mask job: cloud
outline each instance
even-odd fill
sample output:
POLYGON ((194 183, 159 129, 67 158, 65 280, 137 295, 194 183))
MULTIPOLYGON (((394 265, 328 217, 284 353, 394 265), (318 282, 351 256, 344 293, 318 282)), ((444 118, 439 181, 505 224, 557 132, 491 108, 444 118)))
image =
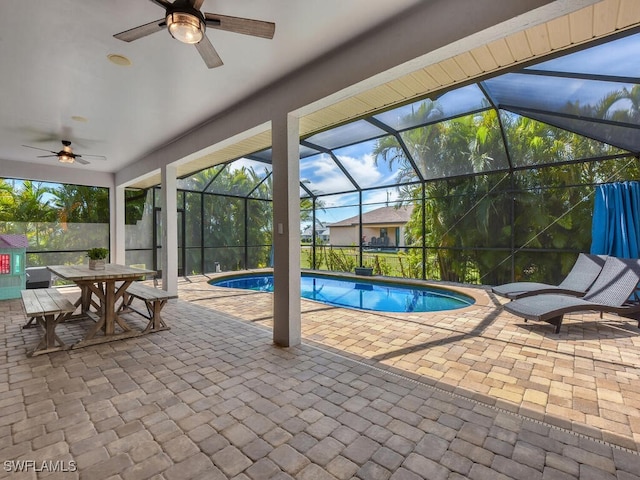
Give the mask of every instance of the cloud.
POLYGON ((266 173, 271 171, 271 166, 265 163, 249 159, 244 158, 240 158, 230 163, 227 169, 232 172, 240 169, 244 167, 247 169, 253 169, 255 173, 259 175, 260 177, 264 177, 266 173))
POLYGON ((311 157, 302 161, 300 167, 300 178, 304 181, 309 181, 306 186, 314 192, 320 194, 353 190, 354 186, 342 172, 331 157, 325 154, 322 154, 317 156, 311 157))
POLYGON ((378 166, 376 166, 374 156, 370 152, 360 157, 344 156, 338 156, 339 161, 343 164, 346 169, 361 187, 368 187, 378 185, 383 177, 383 175, 378 166))
MULTIPOLYGON (((304 181, 308 181, 307 186, 317 193, 328 193, 354 190, 354 186, 329 155, 323 154, 305 159, 301 164, 300 176, 304 181)), ((393 178, 389 179, 382 170, 386 170, 375 165, 374 155, 367 153, 358 157, 343 155, 337 157, 339 161, 359 185, 364 188, 393 182, 393 178)))

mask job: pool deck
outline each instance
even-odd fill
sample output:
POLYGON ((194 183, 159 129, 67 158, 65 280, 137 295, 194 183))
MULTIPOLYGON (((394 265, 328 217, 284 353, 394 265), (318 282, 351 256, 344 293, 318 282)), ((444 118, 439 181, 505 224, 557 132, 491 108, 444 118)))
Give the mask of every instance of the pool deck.
MULTIPOLYGON (((546 323, 524 322, 500 309, 502 301, 482 288, 460 288, 476 298, 476 305, 455 311, 411 314, 362 312, 302 300, 302 346, 281 349, 271 344, 273 294, 212 287, 205 282, 211 277, 198 276, 179 282, 179 300, 170 302, 162 312, 172 330, 131 339, 27 359, 26 350, 36 342, 37 331, 20 329, 25 320, 18 300, 1 301, 3 363, 0 368, 0 459, 76 460, 80 471, 49 477, 121 480, 152 478, 156 480, 237 478, 242 479, 415 479, 640 479, 640 332, 636 322, 612 315, 582 314, 568 316, 559 335, 546 323)), ((0 478, 41 478, 33 473, 4 475, 0 468, 0 478)))

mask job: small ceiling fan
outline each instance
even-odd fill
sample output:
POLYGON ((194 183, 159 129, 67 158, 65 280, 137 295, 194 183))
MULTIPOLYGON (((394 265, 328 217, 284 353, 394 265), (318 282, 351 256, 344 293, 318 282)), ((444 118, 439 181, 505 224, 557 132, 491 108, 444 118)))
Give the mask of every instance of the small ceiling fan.
POLYGON ((167 28, 172 37, 184 43, 194 44, 208 68, 213 68, 223 65, 222 60, 208 38, 205 33, 207 27, 270 39, 274 36, 275 24, 271 22, 221 15, 199 11, 204 0, 176 0, 172 3, 166 0, 149 0, 165 9, 165 17, 157 20, 114 35, 115 38, 125 41, 130 42, 167 28))
POLYGON ((61 142, 63 146, 61 150, 57 152, 27 145, 22 145, 25 147, 39 150, 51 153, 53 155, 41 155, 37 158, 57 157, 59 162, 70 164, 76 162, 83 165, 88 165, 90 162, 81 157, 89 157, 102 160, 106 160, 106 156, 96 155, 82 155, 73 153, 71 146, 71 142, 67 140, 62 140, 61 142))

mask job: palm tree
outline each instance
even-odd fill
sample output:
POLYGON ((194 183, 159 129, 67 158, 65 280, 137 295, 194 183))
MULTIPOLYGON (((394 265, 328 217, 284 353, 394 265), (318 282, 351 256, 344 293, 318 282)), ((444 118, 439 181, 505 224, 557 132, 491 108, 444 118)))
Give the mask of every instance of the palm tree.
MULTIPOLYGON (((445 280, 468 281, 478 278, 485 283, 496 283, 509 278, 512 240, 517 250, 535 248, 541 249, 587 251, 590 243, 590 217, 592 184, 601 181, 610 181, 631 173, 637 179, 638 163, 625 168, 624 173, 615 173, 621 166, 613 161, 573 164, 568 161, 622 153, 619 149, 531 119, 504 112, 499 117, 495 109, 486 111, 412 129, 402 133, 402 138, 420 171, 427 180, 424 185, 426 201, 422 209, 422 185, 405 187, 400 190, 402 199, 416 205, 407 229, 413 246, 427 246, 427 259, 421 259, 421 249, 415 249, 411 262, 423 261, 427 266, 428 275, 445 280), (533 166, 553 161, 565 164, 528 170, 523 174, 510 171, 502 134, 508 140, 508 150, 512 164, 517 167, 533 166), (437 271, 430 271, 430 265, 436 265, 437 271)), ((516 255, 516 279, 556 281, 575 258, 571 256, 528 254, 521 252, 516 255)), ((597 105, 598 114, 602 119, 621 115, 618 101, 623 100, 630 104, 627 116, 639 115, 640 87, 613 93, 597 105)), ((394 137, 385 137, 378 142, 375 152, 377 160, 402 165, 401 171, 409 172, 411 166, 394 137)), ((580 111, 581 107, 576 104, 567 106, 569 110, 580 111)), ((435 103, 425 104, 424 108, 437 109, 435 103)))
POLYGON ((13 192, 13 186, 8 182, 4 179, 0 179, 0 221, 5 222, 13 220, 13 211, 15 207, 13 192))
POLYGON ((55 220, 55 212, 46 196, 51 194, 51 188, 40 182, 35 182, 24 180, 19 190, 13 192, 14 198, 14 207, 12 213, 12 218, 14 222, 14 228, 16 233, 25 233, 29 239, 29 244, 34 247, 47 247, 41 243, 46 242, 51 236, 51 222, 55 220))
MULTIPOLYGON (((265 171, 256 172, 253 167, 242 167, 234 169, 223 166, 216 166, 201 172, 189 178, 188 185, 194 190, 201 190, 207 186, 210 193, 204 195, 202 224, 195 222, 187 222, 187 238, 200 238, 200 231, 205 232, 201 242, 205 249, 205 271, 213 271, 215 261, 224 269, 235 269, 245 267, 244 262, 244 250, 248 249, 248 261, 251 266, 267 266, 269 257, 272 229, 272 217, 271 202, 263 199, 271 198, 272 184, 269 173, 265 171), (246 198, 252 191, 251 198, 246 198)), ((185 205, 187 218, 201 218, 199 196, 188 197, 185 205)))
POLYGON ((57 211, 58 220, 63 226, 69 222, 78 223, 109 223, 109 193, 107 189, 103 188, 63 184, 51 190, 53 197, 53 204, 57 211))

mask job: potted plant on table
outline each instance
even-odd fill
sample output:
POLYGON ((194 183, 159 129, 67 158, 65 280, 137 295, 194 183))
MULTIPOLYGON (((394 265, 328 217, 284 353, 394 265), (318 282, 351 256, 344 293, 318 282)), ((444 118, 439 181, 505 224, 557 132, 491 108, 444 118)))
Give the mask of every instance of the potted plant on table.
POLYGON ((109 252, 108 249, 100 247, 96 247, 88 250, 86 255, 89 259, 89 269, 96 270, 105 270, 105 260, 108 256, 109 252))

